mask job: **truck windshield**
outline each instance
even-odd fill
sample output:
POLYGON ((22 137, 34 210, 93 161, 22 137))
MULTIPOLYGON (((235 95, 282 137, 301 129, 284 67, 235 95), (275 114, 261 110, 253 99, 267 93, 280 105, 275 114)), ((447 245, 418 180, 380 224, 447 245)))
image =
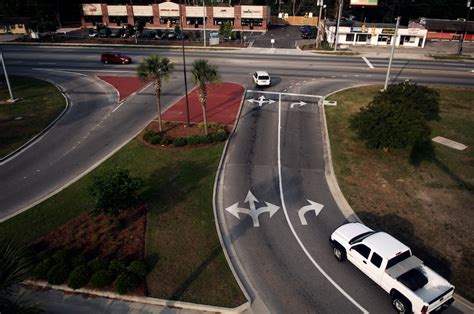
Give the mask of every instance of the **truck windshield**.
POLYGON ((353 238, 349 241, 349 244, 353 244, 361 241, 367 237, 375 233, 375 231, 370 231, 361 234, 353 238))
POLYGON ((406 251, 394 257, 388 261, 386 269, 388 269, 393 266, 406 259, 410 257, 411 255, 410 251, 406 251))

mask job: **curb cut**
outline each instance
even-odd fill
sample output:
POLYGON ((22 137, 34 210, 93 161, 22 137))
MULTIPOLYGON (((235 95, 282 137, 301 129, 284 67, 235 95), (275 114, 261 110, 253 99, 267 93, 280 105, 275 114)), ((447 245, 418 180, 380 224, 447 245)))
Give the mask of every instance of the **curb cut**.
POLYGON ((0 165, 3 165, 8 162, 14 157, 20 153, 25 149, 32 145, 44 135, 64 116, 71 106, 71 102, 69 98, 65 93, 62 87, 48 79, 40 79, 46 81, 55 86, 60 92, 64 98, 66 102, 65 107, 61 113, 41 131, 35 135, 29 140, 19 147, 5 156, 0 158, 0 165))
POLYGON ((121 295, 117 293, 106 291, 102 291, 84 288, 80 288, 75 290, 65 285, 52 285, 42 281, 25 280, 24 285, 45 288, 50 288, 59 291, 70 293, 81 294, 85 297, 90 296, 102 297, 121 301, 141 303, 166 307, 199 311, 203 312, 220 313, 242 313, 246 308, 246 304, 244 304, 235 308, 229 308, 205 305, 178 301, 169 300, 147 297, 128 295, 121 295))
MULTIPOLYGON (((323 137, 324 157, 326 166, 325 167, 325 172, 326 180, 332 195, 348 222, 358 222, 362 223, 364 222, 360 219, 347 201, 338 184, 335 174, 332 161, 330 143, 324 107, 322 104, 322 109, 320 112, 320 121, 323 126, 322 130, 323 132, 323 137)), ((454 295, 457 302, 474 312, 474 304, 456 293, 454 295)), ((324 96, 323 101, 328 97, 339 92, 354 88, 373 85, 376 84, 360 84, 334 91, 324 96)))

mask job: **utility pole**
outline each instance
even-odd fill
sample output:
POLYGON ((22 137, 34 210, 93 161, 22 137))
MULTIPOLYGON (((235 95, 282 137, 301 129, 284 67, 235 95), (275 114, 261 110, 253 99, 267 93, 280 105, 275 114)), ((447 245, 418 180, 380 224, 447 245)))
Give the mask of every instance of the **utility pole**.
MULTIPOLYGON (((189 128, 190 126, 189 103, 188 94, 187 82, 186 69, 186 64, 185 53, 184 42, 183 21, 183 16, 180 10, 180 18, 181 38, 182 50, 183 68, 184 82, 185 90, 186 120, 186 124, 189 128)), ((179 0, 179 8, 181 11, 182 1, 182 0, 179 0)))
POLYGON ((205 4, 205 0, 203 0, 203 35, 204 43, 204 47, 206 47, 206 18, 207 14, 205 4))
POLYGON ((320 47, 321 35, 321 20, 323 5, 323 0, 317 0, 317 4, 319 7, 318 25, 316 41, 316 48, 318 48, 320 47))
POLYGON ((392 42, 392 46, 391 51, 389 63, 388 67, 385 81, 384 88, 383 90, 386 91, 387 90, 390 73, 392 62, 393 57, 397 39, 398 34, 398 30, 400 21, 400 16, 398 16, 397 19, 394 37, 392 42))
POLYGON ((471 4, 471 0, 468 0, 467 3, 468 11, 466 19, 464 24, 462 34, 459 43, 459 47, 458 54, 461 55, 462 53, 463 47, 463 43, 466 35, 468 22, 469 21, 470 13, 472 9, 471 4))
POLYGON ((340 21, 342 13, 342 11, 344 0, 339 0, 339 5, 337 18, 337 22, 335 36, 334 51, 337 51, 338 40, 339 32, 340 21))
POLYGON ((13 95, 7 72, 3 56, 3 51, 0 50, 0 60, 2 64, 3 70, 5 77, 7 85, 9 91, 10 99, 7 100, 7 102, 12 103, 16 102, 19 99, 15 99, 13 95))

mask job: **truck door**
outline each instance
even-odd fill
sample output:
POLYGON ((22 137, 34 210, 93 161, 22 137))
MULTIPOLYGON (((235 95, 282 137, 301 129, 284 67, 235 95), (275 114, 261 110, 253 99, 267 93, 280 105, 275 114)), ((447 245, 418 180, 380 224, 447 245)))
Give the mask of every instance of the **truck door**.
POLYGON ((375 252, 371 252, 370 248, 363 244, 357 244, 350 249, 348 253, 348 259, 369 277, 377 283, 379 283, 381 271, 380 270, 380 266, 382 262, 382 258, 375 252))

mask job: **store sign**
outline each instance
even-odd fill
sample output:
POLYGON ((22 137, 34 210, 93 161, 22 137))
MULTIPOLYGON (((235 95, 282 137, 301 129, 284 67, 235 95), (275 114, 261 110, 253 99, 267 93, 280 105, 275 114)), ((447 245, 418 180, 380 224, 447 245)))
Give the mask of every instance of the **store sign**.
POLYGON ((199 17, 203 18, 205 14, 204 15, 205 10, 206 9, 201 6, 186 6, 186 17, 199 17))
POLYGON ((350 0, 350 5, 353 6, 377 6, 378 4, 378 0, 350 0))
POLYGON ((158 5, 159 7, 159 13, 160 17, 179 17, 180 15, 179 5, 171 2, 163 2, 158 5))
POLYGON ((408 28, 408 34, 411 35, 421 35, 421 32, 422 30, 418 28, 408 28))
POLYGON ((136 16, 153 16, 153 11, 152 6, 148 5, 149 6, 143 5, 134 5, 133 8, 133 15, 136 16))
POLYGON ((262 19, 263 17, 263 6, 250 6, 242 5, 241 8, 241 17, 244 18, 255 18, 262 19))
POLYGON ((108 5, 107 8, 109 17, 110 16, 128 16, 127 11, 127 7, 124 5, 108 5))
POLYGON ((382 29, 381 34, 386 35, 394 35, 395 33, 395 29, 382 29))
POLYGON ((360 27, 351 27, 351 31, 349 32, 354 33, 359 33, 363 32, 362 28, 360 27))
POLYGON ((222 18, 234 18, 234 8, 232 7, 213 7, 213 17, 222 18))
POLYGON ((102 11, 101 4, 84 4, 82 5, 83 15, 86 16, 102 16, 102 11))

